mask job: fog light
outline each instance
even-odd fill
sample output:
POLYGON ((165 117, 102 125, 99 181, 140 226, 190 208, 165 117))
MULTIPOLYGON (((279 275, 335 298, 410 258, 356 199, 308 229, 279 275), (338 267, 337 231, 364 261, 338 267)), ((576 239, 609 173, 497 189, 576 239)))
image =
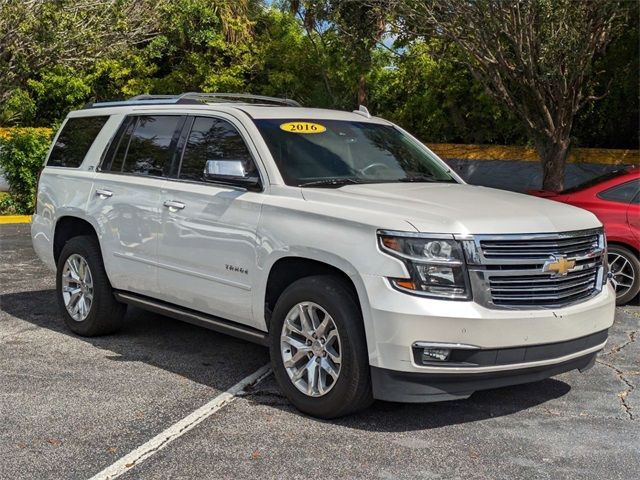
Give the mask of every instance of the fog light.
POLYGON ((451 353, 451 349, 441 348, 424 348, 422 356, 422 362, 441 361, 443 362, 448 360, 451 353))

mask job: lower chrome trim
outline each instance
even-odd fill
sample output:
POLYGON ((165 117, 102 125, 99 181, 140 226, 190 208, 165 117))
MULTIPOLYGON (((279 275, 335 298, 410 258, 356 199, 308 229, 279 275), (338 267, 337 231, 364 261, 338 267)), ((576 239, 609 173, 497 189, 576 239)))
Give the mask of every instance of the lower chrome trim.
POLYGON ((487 367, 443 367, 421 366, 412 361, 412 365, 424 373, 445 374, 476 374, 533 368, 541 366, 546 366, 561 363, 602 350, 605 346, 607 342, 605 341, 600 344, 584 350, 556 358, 534 362, 499 365, 487 367))
POLYGON ((435 342, 429 342, 420 341, 412 343, 412 347, 423 348, 443 348, 465 350, 473 350, 480 349, 479 346, 464 344, 457 343, 435 342))

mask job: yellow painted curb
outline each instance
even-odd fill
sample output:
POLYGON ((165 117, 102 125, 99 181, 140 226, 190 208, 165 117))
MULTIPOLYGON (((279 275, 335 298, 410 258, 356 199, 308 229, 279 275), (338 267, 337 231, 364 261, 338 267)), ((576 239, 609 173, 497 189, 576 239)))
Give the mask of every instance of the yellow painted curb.
POLYGON ((31 215, 10 215, 8 216, 0 216, 0 224, 22 224, 31 223, 31 215))
MULTIPOLYGON (((445 159, 449 158, 473 160, 501 160, 524 161, 539 161, 539 157, 535 149, 526 147, 516 146, 478 145, 469 144, 465 145, 457 144, 427 144, 436 154, 445 159)), ((640 164, 640 150, 620 149, 576 148, 571 150, 567 160, 571 163, 616 164, 640 164)))

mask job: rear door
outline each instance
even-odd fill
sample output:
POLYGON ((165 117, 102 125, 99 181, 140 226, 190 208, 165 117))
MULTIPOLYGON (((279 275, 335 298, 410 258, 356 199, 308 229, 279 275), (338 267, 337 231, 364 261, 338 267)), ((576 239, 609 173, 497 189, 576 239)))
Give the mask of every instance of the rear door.
POLYGON ((258 239, 256 233, 264 194, 228 185, 205 182, 203 174, 207 160, 241 160, 249 171, 257 170, 254 147, 242 136, 243 127, 231 117, 220 113, 218 117, 198 116, 189 118, 183 139, 181 164, 175 179, 165 182, 162 194, 161 233, 158 252, 158 275, 160 290, 164 299, 172 303, 246 324, 252 324, 252 292, 257 266, 256 256, 258 239))
POLYGON ((605 231, 608 236, 629 239, 637 238, 634 231, 634 222, 637 229, 637 222, 630 213, 637 212, 637 205, 634 206, 633 202, 640 188, 640 180, 632 180, 606 189, 598 193, 597 196, 600 201, 597 208, 594 212, 601 220, 605 226, 605 231))
POLYGON ((106 270, 114 288, 156 297, 158 291, 157 276, 157 250, 161 211, 161 191, 171 167, 179 135, 186 119, 184 115, 129 115, 124 121, 106 153, 99 171, 94 180, 93 193, 89 201, 89 212, 101 227, 102 236, 101 241, 106 270))

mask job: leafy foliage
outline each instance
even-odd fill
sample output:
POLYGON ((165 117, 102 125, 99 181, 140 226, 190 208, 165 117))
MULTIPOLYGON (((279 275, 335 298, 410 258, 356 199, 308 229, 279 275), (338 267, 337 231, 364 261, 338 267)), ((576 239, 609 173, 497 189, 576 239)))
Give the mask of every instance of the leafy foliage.
POLYGON ((14 129, 0 136, 0 168, 10 187, 10 196, 4 198, 0 204, 0 213, 30 214, 34 211, 35 192, 37 184, 37 176, 42 167, 51 139, 51 131, 47 129, 35 129, 26 128, 22 129, 14 129))
POLYGON ((445 143, 466 143, 483 144, 488 143, 519 144, 527 142, 525 132, 518 124, 509 110, 494 101, 466 69, 461 68, 457 62, 459 55, 454 46, 445 46, 436 40, 427 43, 418 41, 409 45, 403 55, 395 61, 395 67, 391 69, 381 69, 382 75, 373 82, 376 88, 372 94, 375 110, 382 112, 384 116, 405 127, 420 138, 445 143), (431 52, 446 49, 443 55, 432 56, 431 52))
MULTIPOLYGON (((404 25, 404 37, 388 30, 391 9, 374 8, 377 0, 357 1, 333 0, 281 0, 274 2, 253 0, 33 0, 0 0, 0 126, 51 126, 60 122, 70 110, 82 107, 85 102, 129 97, 142 93, 178 93, 186 91, 240 91, 294 98, 309 106, 354 110, 365 96, 373 113, 392 119, 427 142, 528 143, 532 138, 511 110, 495 100, 461 62, 467 60, 461 50, 429 34, 417 39, 404 25)), ((602 100, 587 105, 579 114, 572 135, 574 145, 638 148, 638 24, 631 20, 593 67, 594 72, 604 72, 585 91, 585 97, 609 92, 602 100)), ((558 63, 558 48, 543 52, 544 69, 558 63)), ((637 3, 626 2, 632 11, 629 18, 638 18, 637 3)), ((538 0, 544 8, 557 8, 554 2, 538 0)), ((575 25, 569 17, 563 24, 575 25)))
MULTIPOLYGON (((19 109, 15 108, 18 98, 24 98, 24 92, 32 89, 35 97, 42 93, 43 88, 36 82, 44 82, 44 90, 59 88, 60 72, 64 70, 64 76, 84 77, 77 74, 92 68, 97 58, 114 58, 154 36, 157 25, 157 7, 163 4, 165 0, 28 0, 0 0, 0 102, 11 98, 12 106, 8 112, 3 112, 2 122, 29 123, 34 121, 33 109, 26 109, 27 117, 23 118, 19 109), (49 86, 50 79, 54 83, 49 86)), ((69 95, 69 88, 63 95, 69 95)), ((69 87, 78 89, 78 85, 69 87)))
POLYGON ((597 83, 597 73, 594 69, 594 62, 603 54, 613 38, 624 26, 629 16, 628 4, 621 0, 591 0, 587 2, 576 2, 572 0, 524 0, 516 2, 509 0, 480 0, 472 2, 442 2, 435 0, 396 0, 396 9, 406 37, 440 38, 457 46, 461 54, 461 61, 491 96, 510 110, 525 130, 539 153, 543 168, 543 189, 558 191, 562 189, 565 164, 570 145, 572 128, 577 114, 582 108, 597 97, 588 93, 597 83))

